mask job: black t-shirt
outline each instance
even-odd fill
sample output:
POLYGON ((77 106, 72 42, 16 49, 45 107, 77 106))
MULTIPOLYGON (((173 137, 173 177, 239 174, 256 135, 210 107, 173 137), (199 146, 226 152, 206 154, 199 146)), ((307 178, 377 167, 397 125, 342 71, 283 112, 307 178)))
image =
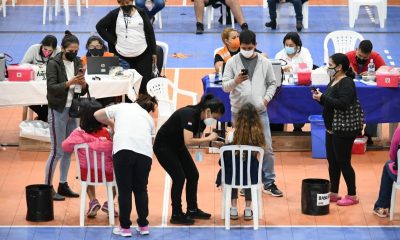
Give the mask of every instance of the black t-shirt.
POLYGON ((189 131, 193 132, 195 137, 199 137, 205 128, 205 124, 201 121, 200 116, 201 111, 193 106, 188 106, 180 109, 174 112, 170 117, 162 126, 159 130, 156 137, 156 141, 159 143, 166 144, 172 148, 177 149, 181 148, 185 146, 183 133, 185 129, 189 131))

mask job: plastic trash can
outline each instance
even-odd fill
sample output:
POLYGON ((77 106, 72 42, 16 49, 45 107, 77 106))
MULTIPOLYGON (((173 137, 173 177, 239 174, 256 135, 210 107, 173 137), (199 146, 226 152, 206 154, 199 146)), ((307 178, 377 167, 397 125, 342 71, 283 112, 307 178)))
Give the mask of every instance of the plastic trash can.
POLYGON ((323 179, 303 179, 302 184, 301 207, 303 215, 304 214, 316 216, 329 214, 330 196, 329 197, 330 188, 330 184, 329 180, 323 179))
POLYGON ((326 159, 325 138, 325 127, 323 119, 321 115, 312 115, 308 117, 311 124, 311 133, 312 153, 312 158, 326 159))
POLYGON ((49 185, 41 184, 37 184, 33 185, 26 186, 26 193, 27 211, 26 220, 28 221, 39 222, 50 221, 54 219, 53 202, 52 193, 52 189, 49 185))

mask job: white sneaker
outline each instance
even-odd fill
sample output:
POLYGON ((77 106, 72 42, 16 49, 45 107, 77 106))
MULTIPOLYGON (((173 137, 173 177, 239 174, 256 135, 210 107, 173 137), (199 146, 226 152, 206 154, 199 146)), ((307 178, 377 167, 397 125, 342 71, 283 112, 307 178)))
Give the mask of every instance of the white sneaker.
POLYGON ((237 220, 239 218, 238 213, 237 207, 234 207, 230 208, 230 219, 235 220, 237 220))
POLYGON ((126 229, 119 227, 115 227, 113 230, 113 234, 125 237, 132 237, 132 232, 130 228, 126 229))
POLYGON ((149 226, 146 226, 142 227, 138 226, 136 229, 138 233, 139 232, 140 235, 149 235, 150 231, 149 230, 149 226))
POLYGON ((253 213, 251 209, 252 208, 245 208, 244 213, 244 220, 249 221, 247 220, 252 220, 253 218, 253 213))

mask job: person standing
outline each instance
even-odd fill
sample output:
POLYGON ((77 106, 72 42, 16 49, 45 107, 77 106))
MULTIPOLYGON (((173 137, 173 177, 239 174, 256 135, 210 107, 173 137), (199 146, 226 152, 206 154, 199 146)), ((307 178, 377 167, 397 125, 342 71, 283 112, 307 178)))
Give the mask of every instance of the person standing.
POLYGON ((62 50, 53 58, 48 61, 46 72, 47 82, 47 97, 49 109, 48 114, 48 120, 50 132, 51 150, 46 164, 45 175, 45 183, 51 186, 53 185, 53 176, 57 163, 61 158, 60 169, 60 179, 57 193, 53 190, 53 200, 60 201, 65 200, 65 197, 71 197, 76 198, 80 195, 71 190, 67 182, 67 178, 71 159, 71 153, 62 152, 62 143, 71 133, 77 126, 76 119, 69 116, 69 111, 75 93, 76 94, 85 95, 89 89, 83 75, 79 70, 82 66, 81 60, 77 55, 79 48, 79 41, 77 37, 67 30, 61 44, 62 50), (79 93, 79 87, 82 91, 79 93))
POLYGON ((135 0, 135 5, 140 8, 144 9, 144 10, 148 16, 151 22, 152 23, 153 23, 155 19, 155 15, 165 7, 165 0, 135 0), (147 5, 150 4, 150 9, 145 5, 147 5))
POLYGON ((246 103, 251 102, 256 108, 262 121, 266 145, 266 149, 264 157, 263 168, 263 174, 264 192, 273 196, 282 197, 283 193, 278 188, 275 183, 275 176, 274 165, 275 159, 272 147, 272 139, 267 110, 267 106, 274 96, 276 89, 276 81, 271 62, 259 53, 255 52, 256 46, 256 34, 248 29, 247 31, 242 31, 239 37, 240 41, 240 54, 237 54, 227 61, 223 77, 223 82, 222 86, 224 91, 230 93, 230 99, 233 124, 235 128, 236 115, 241 107, 246 103))
POLYGON ((326 150, 329 167, 329 173, 331 188, 330 201, 336 203, 341 206, 347 206, 359 203, 359 200, 356 194, 356 179, 355 172, 351 164, 351 155, 353 143, 356 137, 361 131, 350 127, 346 130, 340 131, 334 131, 334 122, 339 122, 337 111, 344 111, 357 101, 356 88, 353 80, 355 75, 351 67, 348 59, 346 55, 341 53, 336 53, 330 57, 327 71, 331 79, 325 92, 321 93, 318 89, 314 91, 312 97, 323 105, 323 117, 326 130, 326 150), (347 195, 343 198, 338 195, 340 179, 342 173, 347 186, 347 195))
POLYGON ((156 46, 155 34, 151 23, 147 15, 143 9, 137 8, 133 5, 133 0, 117 0, 120 7, 111 11, 97 23, 96 28, 100 36, 108 43, 109 51, 115 54, 120 58, 120 65, 125 69, 133 68, 143 77, 140 88, 139 93, 147 93, 146 87, 147 83, 152 77, 152 66, 157 63, 156 46))
POLYGON ((297 31, 301 31, 303 27, 303 20, 302 5, 303 3, 309 0, 267 0, 268 4, 270 18, 270 22, 265 23, 265 26, 272 29, 273 30, 275 30, 277 26, 277 20, 276 22, 277 17, 277 13, 276 12, 277 8, 277 4, 282 3, 288 2, 292 3, 295 11, 296 17, 296 27, 297 31))

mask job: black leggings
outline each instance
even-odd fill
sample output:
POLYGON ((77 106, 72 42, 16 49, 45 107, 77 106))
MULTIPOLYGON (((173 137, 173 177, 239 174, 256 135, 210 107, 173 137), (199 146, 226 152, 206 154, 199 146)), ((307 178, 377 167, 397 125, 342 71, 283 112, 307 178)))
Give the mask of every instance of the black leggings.
POLYGON ((32 105, 28 107, 37 114, 38 118, 38 120, 45 121, 43 122, 48 122, 48 105, 32 105))
POLYGON ((326 149, 327 157, 329 165, 329 172, 331 187, 331 192, 338 193, 339 187, 340 177, 342 173, 348 188, 348 195, 356 195, 355 172, 351 164, 351 157, 352 147, 355 137, 343 137, 332 134, 326 133, 326 149))
POLYGON ((149 223, 147 219, 149 213, 148 206, 148 197, 147 188, 149 173, 151 168, 152 160, 150 157, 128 150, 121 150, 114 154, 113 157, 114 168, 119 195, 118 198, 120 212, 119 217, 120 224, 122 228, 130 228, 131 225, 130 216, 132 208, 132 191, 135 196, 135 202, 138 218, 137 222, 140 227, 147 226, 149 223))
POLYGON ((199 173, 190 153, 186 147, 182 147, 179 151, 169 147, 164 143, 160 143, 156 140, 154 145, 153 150, 157 158, 161 165, 166 171, 168 173, 172 180, 171 196, 172 202, 172 214, 178 214, 182 212, 182 202, 181 200, 183 188, 186 179, 186 192, 187 210, 193 210, 197 209, 197 192, 199 176, 199 173))

